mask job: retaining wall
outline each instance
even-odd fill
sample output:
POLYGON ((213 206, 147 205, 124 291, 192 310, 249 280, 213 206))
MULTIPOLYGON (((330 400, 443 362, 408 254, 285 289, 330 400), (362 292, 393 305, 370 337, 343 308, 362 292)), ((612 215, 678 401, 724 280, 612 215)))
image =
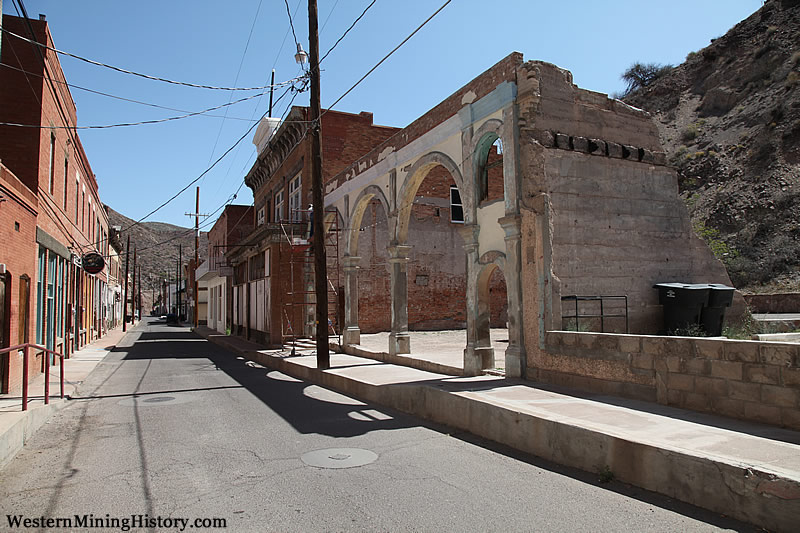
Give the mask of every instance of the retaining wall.
POLYGON ((528 379, 574 387, 579 389, 631 398, 800 430, 800 344, 680 337, 669 337, 552 331, 546 333, 544 350, 529 356, 528 379))

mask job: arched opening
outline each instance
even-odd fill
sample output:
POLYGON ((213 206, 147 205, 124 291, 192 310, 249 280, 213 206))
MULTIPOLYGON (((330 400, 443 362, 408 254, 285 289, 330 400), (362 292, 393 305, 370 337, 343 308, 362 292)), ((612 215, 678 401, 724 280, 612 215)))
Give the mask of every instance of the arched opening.
POLYGON ((506 281, 503 270, 497 263, 505 264, 501 258, 498 262, 487 264, 479 274, 477 286, 478 296, 477 301, 478 311, 476 323, 477 335, 477 349, 484 349, 491 348, 494 355, 494 363, 490 368, 503 370, 505 366, 505 351, 508 347, 509 338, 508 333, 508 307, 506 281))
POLYGON ((503 148, 502 141, 495 132, 489 132, 483 136, 476 147, 475 156, 475 165, 478 207, 504 199, 503 154, 503 148))
POLYGON ((463 243, 460 233, 465 221, 465 210, 459 188, 449 170, 440 163, 429 168, 421 181, 407 210, 407 243, 412 245, 407 269, 408 295, 408 326, 411 331, 459 330, 466 328, 466 278, 463 243))
MULTIPOLYGON (((360 203, 361 212, 357 223, 351 228, 354 232, 350 250, 358 259, 358 308, 369 311, 358 314, 358 325, 362 334, 370 334, 391 331, 391 289, 390 268, 386 249, 387 243, 391 242, 391 237, 387 215, 384 205, 376 196, 360 203)), ((382 346, 381 351, 386 349, 382 346)))

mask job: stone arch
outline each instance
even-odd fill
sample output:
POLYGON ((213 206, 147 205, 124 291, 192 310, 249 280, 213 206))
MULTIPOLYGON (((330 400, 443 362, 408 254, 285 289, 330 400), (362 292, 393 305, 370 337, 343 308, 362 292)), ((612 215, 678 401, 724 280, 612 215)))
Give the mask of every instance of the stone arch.
MULTIPOLYGON (((388 202, 382 189, 376 185, 369 185, 362 190, 354 203, 354 207, 351 213, 346 229, 346 234, 345 249, 350 256, 357 256, 358 252, 358 240, 360 232, 360 227, 364 213, 372 200, 376 199, 380 202, 387 217, 388 217, 390 212, 388 202)), ((391 219, 389 222, 391 235, 391 219)))
POLYGON ((467 208, 471 205, 471 194, 466 194, 462 175, 458 165, 446 153, 436 151, 426 154, 418 159, 410 168, 397 199, 397 219, 396 242, 401 245, 407 242, 411 210, 417 191, 427 175, 434 167, 441 165, 450 173, 460 193, 465 215, 465 222, 472 223, 471 209, 467 208))
POLYGON ((481 266, 478 272, 475 288, 476 292, 475 337, 475 350, 481 356, 483 368, 490 368, 494 366, 494 351, 492 344, 490 331, 491 325, 490 282, 494 273, 499 270, 505 278, 506 268, 506 259, 504 254, 494 251, 485 253, 481 258, 481 266))
POLYGON ((472 165, 473 171, 472 182, 474 189, 475 206, 477 207, 480 203, 488 194, 488 175, 487 162, 489 153, 493 144, 498 140, 503 143, 502 133, 503 125, 503 121, 496 119, 490 119, 480 126, 473 136, 473 140, 470 152, 472 156, 472 165))

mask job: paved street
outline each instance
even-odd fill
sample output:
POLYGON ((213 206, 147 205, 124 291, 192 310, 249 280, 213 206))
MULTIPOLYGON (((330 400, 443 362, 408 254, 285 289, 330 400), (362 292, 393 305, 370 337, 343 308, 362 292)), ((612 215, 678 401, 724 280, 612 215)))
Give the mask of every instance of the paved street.
MULTIPOLYGON (((155 520, 188 519, 188 530, 196 519, 223 518, 229 531, 717 531, 722 529, 753 530, 737 522, 616 482, 598 483, 598 476, 559 467, 462 434, 449 434, 445 429, 311 385, 248 362, 192 334, 188 328, 171 327, 150 318, 128 335, 97 368, 67 407, 53 416, 9 465, 0 472, 0 509, 4 515, 60 518, 88 515, 100 521, 146 514, 151 530, 161 530, 155 520)), ((14 530, 3 515, 0 531, 14 530)))

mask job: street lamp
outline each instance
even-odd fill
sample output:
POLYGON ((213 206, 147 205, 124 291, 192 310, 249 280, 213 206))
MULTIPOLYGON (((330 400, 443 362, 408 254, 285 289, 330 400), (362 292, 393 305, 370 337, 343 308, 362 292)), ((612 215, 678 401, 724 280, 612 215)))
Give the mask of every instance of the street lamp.
POLYGON ((308 61, 308 55, 302 48, 301 44, 297 42, 297 52, 294 57, 297 63, 302 66, 308 61))

